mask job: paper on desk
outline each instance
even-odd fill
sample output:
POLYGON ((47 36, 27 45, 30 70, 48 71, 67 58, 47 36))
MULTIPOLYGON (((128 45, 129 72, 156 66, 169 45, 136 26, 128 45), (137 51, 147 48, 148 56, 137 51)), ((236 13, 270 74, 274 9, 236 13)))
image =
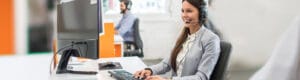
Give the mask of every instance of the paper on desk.
POLYGON ((75 57, 71 57, 71 60, 70 58, 69 63, 67 68, 68 70, 79 71, 93 71, 97 72, 98 71, 98 67, 97 60, 90 59, 86 59, 75 57))

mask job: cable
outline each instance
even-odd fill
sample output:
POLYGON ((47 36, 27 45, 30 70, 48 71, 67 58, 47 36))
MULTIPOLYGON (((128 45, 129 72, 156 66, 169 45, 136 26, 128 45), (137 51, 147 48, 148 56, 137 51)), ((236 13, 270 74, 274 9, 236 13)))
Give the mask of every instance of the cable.
MULTIPOLYGON (((66 51, 69 53, 62 54, 62 56, 58 64, 58 68, 59 72, 56 71, 56 73, 61 73, 63 69, 64 70, 63 66, 64 67, 67 67, 68 62, 70 58, 72 56, 71 52, 72 54, 73 50, 72 51, 73 47, 73 42, 72 44, 72 48, 70 48, 68 48, 72 50, 70 51, 66 51), (63 62, 63 61, 66 61, 64 65, 63 62), (65 57, 66 57, 67 55, 67 58, 62 58, 65 57)), ((65 69, 66 71, 68 70, 66 69, 65 69)))
POLYGON ((87 47, 86 50, 86 56, 88 53, 88 46, 89 48, 87 41, 86 44, 87 47))
MULTIPOLYGON (((81 58, 82 54, 81 56, 82 53, 80 47, 75 44, 74 46, 78 47, 79 51, 79 55, 81 58)), ((73 48, 72 47, 72 49, 73 49, 73 48)))
MULTIPOLYGON (((74 41, 72 41, 72 42, 68 44, 62 48, 60 48, 57 52, 56 50, 56 54, 53 55, 55 55, 60 53, 61 51, 67 49, 65 48, 71 47, 72 50, 73 48, 73 46, 75 46, 79 49, 79 56, 82 56, 82 53, 80 47, 76 45, 76 42, 75 45, 74 45, 74 41)), ((51 75, 52 71, 51 66, 52 65, 54 61, 54 57, 53 56, 50 64, 50 71, 49 71, 51 75)), ((77 41, 77 43, 78 43, 78 42, 77 41)), ((69 49, 70 49, 71 48, 69 48, 69 49)))
POLYGON ((85 44, 86 45, 85 56, 87 56, 88 50, 88 43, 86 41, 82 41, 80 42, 75 42, 75 45, 81 44, 85 44))
POLYGON ((60 51, 63 50, 68 47, 73 46, 69 44, 66 45, 68 46, 64 46, 64 47, 59 49, 56 53, 59 54, 60 51))
MULTIPOLYGON (((65 49, 66 48, 71 46, 70 43, 69 44, 68 43, 66 47, 65 45, 62 49, 61 47, 57 52, 56 50, 56 54, 53 55, 50 65, 50 71, 49 71, 51 75, 52 71, 51 66, 52 68, 51 64, 52 65, 54 61, 54 57, 57 53, 58 55, 60 51, 65 49)), ((54 67, 54 66, 53 65, 53 67, 54 67)), ((56 66, 55 65, 55 67, 56 67, 56 66)))

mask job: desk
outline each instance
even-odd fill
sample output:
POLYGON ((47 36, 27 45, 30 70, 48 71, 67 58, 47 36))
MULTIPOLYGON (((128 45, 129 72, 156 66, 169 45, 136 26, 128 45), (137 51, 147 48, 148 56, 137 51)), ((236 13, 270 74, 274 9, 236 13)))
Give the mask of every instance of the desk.
POLYGON ((119 56, 117 55, 123 56, 123 50, 124 52, 123 48, 124 50, 123 45, 123 39, 121 35, 116 35, 115 33, 114 38, 114 43, 115 51, 115 55, 119 56))
POLYGON ((142 61, 140 58, 136 57, 119 57, 117 58, 102 58, 98 60, 93 60, 82 63, 85 65, 81 66, 81 69, 79 70, 83 70, 84 69, 90 71, 96 71, 99 73, 96 75, 86 75, 72 74, 66 73, 68 74, 54 74, 49 78, 52 80, 78 80, 76 79, 85 80, 115 80, 114 78, 110 77, 110 75, 107 71, 109 70, 103 70, 99 71, 98 68, 98 63, 101 63, 109 61, 117 62, 121 62, 120 63, 124 70, 129 71, 127 72, 133 73, 138 70, 144 69, 146 66, 142 61))
MULTIPOLYGON (((53 53, 48 53, 50 54, 29 55, 17 56, 0 56, 0 80, 69 80, 79 80, 77 79, 84 80, 114 80, 114 79, 110 77, 107 71, 99 71, 97 75, 83 75, 67 74, 51 75, 50 77, 50 64, 52 57, 53 53)), ((130 72, 135 72, 136 70, 140 70, 146 67, 146 65, 139 58, 135 57, 122 57, 118 58, 105 58, 97 60, 89 61, 85 64, 91 64, 84 67, 89 67, 95 65, 94 63, 109 61, 119 61, 125 70, 129 71, 130 72)), ((97 70, 98 65, 90 68, 91 69, 96 68, 97 70)))
POLYGON ((25 55, 11 56, 1 56, 0 59, 0 80, 45 80, 49 79, 50 74, 49 76, 50 63, 52 58, 52 54, 48 53, 50 54, 29 55, 25 55))

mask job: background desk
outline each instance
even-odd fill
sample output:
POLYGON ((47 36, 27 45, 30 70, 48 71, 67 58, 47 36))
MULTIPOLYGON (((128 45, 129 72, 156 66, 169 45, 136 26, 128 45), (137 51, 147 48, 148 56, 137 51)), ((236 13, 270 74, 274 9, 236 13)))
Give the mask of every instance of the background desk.
POLYGON ((115 54, 121 54, 122 57, 123 55, 123 50, 124 52, 123 43, 123 39, 121 35, 114 35, 114 41, 115 55, 118 56, 115 54))

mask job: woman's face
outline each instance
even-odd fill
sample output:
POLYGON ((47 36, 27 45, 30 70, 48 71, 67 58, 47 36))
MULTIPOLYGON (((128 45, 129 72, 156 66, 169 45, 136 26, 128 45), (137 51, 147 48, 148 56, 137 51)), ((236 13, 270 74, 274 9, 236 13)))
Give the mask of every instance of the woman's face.
POLYGON ((182 6, 182 19, 184 23, 185 27, 191 27, 199 25, 199 18, 198 20, 199 16, 199 12, 196 7, 195 7, 187 1, 183 1, 182 6))

